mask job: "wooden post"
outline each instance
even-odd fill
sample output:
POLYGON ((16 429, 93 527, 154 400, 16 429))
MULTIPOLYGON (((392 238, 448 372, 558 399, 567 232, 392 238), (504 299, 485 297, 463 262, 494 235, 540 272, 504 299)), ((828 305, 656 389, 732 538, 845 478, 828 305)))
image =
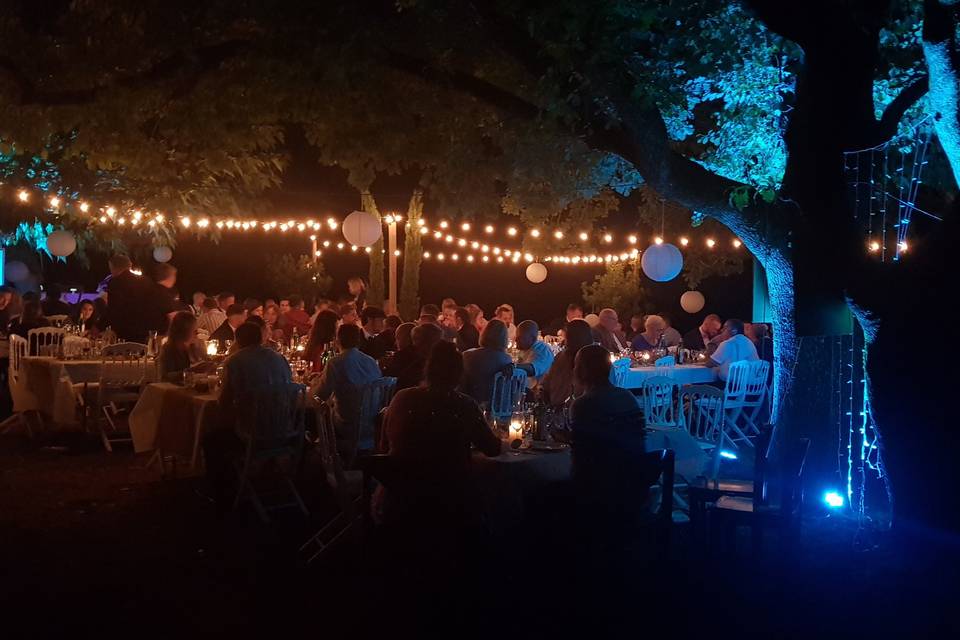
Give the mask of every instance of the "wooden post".
POLYGON ((396 253, 397 247, 397 222, 393 219, 388 225, 388 298, 386 306, 387 313, 397 313, 398 306, 397 291, 397 257, 396 253))

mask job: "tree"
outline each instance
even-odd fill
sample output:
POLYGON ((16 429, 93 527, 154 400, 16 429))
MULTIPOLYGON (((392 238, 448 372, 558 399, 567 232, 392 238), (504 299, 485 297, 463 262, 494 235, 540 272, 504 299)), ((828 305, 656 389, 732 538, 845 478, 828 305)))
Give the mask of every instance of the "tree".
POLYGON ((646 310, 640 268, 636 261, 628 262, 607 263, 604 273, 595 277, 592 283, 586 283, 582 285, 583 299, 595 314, 604 308, 611 308, 617 311, 618 315, 626 325, 632 315, 646 310))
MULTIPOLYGON (((294 3, 211 3, 185 10, 150 1, 135 8, 105 3, 72 3, 60 13, 25 16, 18 5, 1 8, 0 35, 7 51, 0 61, 0 138, 35 154, 57 136, 66 140, 62 160, 83 165, 97 189, 114 188, 152 203, 231 210, 280 178, 282 123, 299 125, 331 161, 366 175, 418 171, 426 199, 454 215, 476 220, 502 208, 530 225, 597 222, 617 207, 614 193, 628 193, 643 183, 698 223, 709 218, 729 229, 765 268, 775 319, 775 417, 781 438, 801 433, 812 419, 792 392, 793 371, 814 370, 797 334, 820 335, 851 311, 866 331, 874 415, 884 434, 882 451, 906 517, 954 518, 952 492, 938 514, 931 509, 930 486, 911 467, 927 438, 938 442, 927 455, 945 469, 954 444, 941 416, 931 412, 936 384, 921 387, 898 366, 902 359, 886 338, 911 331, 900 308, 931 309, 949 242, 957 233, 949 219, 921 259, 894 270, 868 259, 843 171, 844 153, 873 146, 896 135, 928 88, 927 77, 945 79, 934 96, 941 130, 955 123, 953 33, 927 28, 925 65, 916 33, 920 3, 748 0, 744 2, 620 0, 560 0, 547 4, 405 0, 398 3, 325 3, 305 9, 294 3), (887 398, 899 398, 909 388, 921 408, 908 423, 887 398)), ((926 1, 925 28, 955 16, 949 2, 926 1)), ((563 240, 524 238, 540 252, 572 243, 568 233, 563 240)), ((940 138, 950 158, 958 146, 947 132, 940 138)))
POLYGON ((297 293, 308 297, 312 295, 320 296, 326 293, 331 285, 331 279, 326 273, 321 260, 305 255, 282 254, 277 259, 269 262, 267 267, 270 284, 274 291, 282 295, 290 293, 297 293))

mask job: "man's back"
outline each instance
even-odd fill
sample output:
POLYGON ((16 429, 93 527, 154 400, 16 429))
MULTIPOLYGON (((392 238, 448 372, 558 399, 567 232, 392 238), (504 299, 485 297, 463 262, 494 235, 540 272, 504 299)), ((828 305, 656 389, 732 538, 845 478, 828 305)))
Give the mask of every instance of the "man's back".
POLYGON ((108 297, 108 316, 110 324, 114 331, 121 339, 145 343, 148 331, 155 329, 150 313, 154 306, 150 303, 152 291, 152 282, 127 271, 112 277, 107 287, 108 297))
POLYGON ((252 346, 241 349, 227 359, 224 365, 225 373, 225 383, 220 398, 221 405, 234 403, 246 392, 291 382, 291 373, 289 365, 281 355, 271 349, 261 346, 252 346))

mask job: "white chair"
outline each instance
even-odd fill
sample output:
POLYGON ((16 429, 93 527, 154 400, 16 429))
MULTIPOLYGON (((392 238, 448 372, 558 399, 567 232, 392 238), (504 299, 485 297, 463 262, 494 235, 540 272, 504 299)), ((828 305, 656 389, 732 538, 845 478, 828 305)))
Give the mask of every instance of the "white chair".
MULTIPOLYGON (((378 418, 380 414, 389 404, 396 389, 397 378, 393 377, 384 377, 362 386, 360 393, 360 405, 359 428, 357 449, 370 451, 376 448, 379 439, 377 430, 378 418)), ((352 468, 352 459, 349 464, 352 468)))
POLYGON ((133 442, 129 430, 123 422, 139 398, 146 379, 146 360, 143 356, 119 355, 107 355, 102 358, 99 379, 96 385, 96 398, 93 415, 97 418, 102 442, 106 450, 112 453, 114 443, 125 442, 133 442))
POLYGON ((46 316, 47 320, 55 327, 61 327, 69 320, 69 316, 65 314, 56 314, 54 315, 46 316))
POLYGON ((329 406, 325 402, 316 407, 316 423, 317 435, 316 450, 320 456, 327 482, 333 492, 339 510, 337 514, 300 547, 300 553, 306 555, 306 563, 310 563, 322 557, 338 542, 343 540, 358 527, 364 517, 360 507, 363 495, 363 472, 358 470, 345 470, 336 448, 336 435, 329 406))
POLYGON ((102 350, 102 356, 108 356, 144 357, 147 352, 147 345, 141 343, 131 342, 122 342, 105 346, 102 350))
POLYGON ((642 387, 645 426, 650 427, 670 427, 674 428, 682 426, 683 420, 678 404, 679 400, 680 384, 672 378, 664 376, 654 376, 644 380, 642 387))
POLYGON ((42 356, 57 356, 60 352, 65 333, 64 328, 50 327, 42 327, 29 330, 27 337, 30 354, 42 356))
POLYGON ((667 355, 656 360, 654 364, 656 368, 671 368, 676 366, 676 358, 672 355, 667 355))
POLYGON ((702 450, 711 452, 711 466, 709 478, 717 478, 721 456, 720 453, 724 440, 730 438, 724 432, 723 392, 718 388, 707 385, 688 385, 681 390, 681 405, 684 427, 697 442, 702 450))
POLYGON ((749 438, 760 433, 756 420, 767 399, 768 387, 769 362, 759 360, 757 361, 739 361, 730 364, 724 391, 724 409, 728 435, 732 444, 736 447, 736 442, 744 442, 749 446, 754 446, 749 438))
POLYGON ((271 522, 267 510, 293 506, 297 506, 306 517, 309 513, 294 483, 294 478, 300 471, 305 441, 304 411, 305 407, 305 389, 302 384, 289 383, 260 389, 244 394, 238 403, 237 412, 239 418, 238 433, 247 443, 244 458, 236 463, 239 481, 234 506, 235 510, 245 497, 249 497, 262 521, 271 522), (292 502, 267 505, 261 500, 265 495, 258 492, 253 482, 255 467, 268 460, 272 461, 287 460, 286 469, 278 465, 292 497, 292 502))
POLYGON ((611 382, 616 386, 622 388, 626 388, 626 380, 630 370, 631 362, 630 358, 620 358, 613 362, 611 369, 611 382))
POLYGON ((495 422, 509 420, 515 411, 519 410, 526 388, 527 376, 525 371, 515 367, 510 376, 505 376, 503 372, 497 372, 494 377, 493 384, 493 389, 490 407, 490 414, 495 422))
POLYGON ((9 354, 8 383, 11 395, 13 414, 2 423, 0 423, 0 433, 5 433, 18 424, 23 426, 29 436, 33 438, 33 429, 31 425, 31 419, 38 410, 38 402, 34 394, 28 390, 23 370, 23 359, 29 354, 28 341, 23 337, 12 334, 9 338, 9 354))

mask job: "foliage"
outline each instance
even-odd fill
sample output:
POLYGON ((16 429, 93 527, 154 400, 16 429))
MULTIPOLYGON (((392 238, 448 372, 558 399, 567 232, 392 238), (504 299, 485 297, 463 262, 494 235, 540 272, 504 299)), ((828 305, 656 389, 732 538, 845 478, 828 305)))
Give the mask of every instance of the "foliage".
POLYGON ((326 273, 322 261, 306 255, 283 254, 272 260, 268 261, 267 269, 268 281, 273 290, 282 294, 297 293, 306 297, 325 294, 330 288, 332 280, 326 273))
POLYGON ((620 318, 628 318, 635 313, 645 311, 644 292, 641 280, 641 269, 638 261, 629 262, 624 261, 615 263, 607 263, 604 273, 595 277, 592 283, 583 283, 582 288, 583 297, 586 305, 595 312, 608 307, 617 311, 620 318))

